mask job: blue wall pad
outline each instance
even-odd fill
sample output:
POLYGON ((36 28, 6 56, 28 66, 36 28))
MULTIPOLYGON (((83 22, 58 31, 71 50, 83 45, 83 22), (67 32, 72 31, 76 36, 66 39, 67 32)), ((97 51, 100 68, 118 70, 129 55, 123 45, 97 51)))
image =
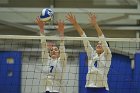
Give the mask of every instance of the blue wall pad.
POLYGON ((132 77, 131 64, 130 60, 128 56, 126 56, 119 54, 114 54, 113 52, 111 67, 110 65, 110 70, 108 76, 108 82, 110 90, 110 93, 130 93, 131 85, 132 77))
POLYGON ((136 53, 135 56, 135 60, 134 58, 135 62, 135 66, 134 73, 133 88, 133 92, 131 93, 140 93, 140 53, 136 53))
POLYGON ((21 93, 21 52, 0 52, 0 93, 21 93))
POLYGON ((86 53, 83 52, 79 54, 79 62, 80 60, 79 65, 79 93, 85 93, 86 91, 85 87, 86 81, 86 75, 88 71, 87 62, 87 57, 86 53))

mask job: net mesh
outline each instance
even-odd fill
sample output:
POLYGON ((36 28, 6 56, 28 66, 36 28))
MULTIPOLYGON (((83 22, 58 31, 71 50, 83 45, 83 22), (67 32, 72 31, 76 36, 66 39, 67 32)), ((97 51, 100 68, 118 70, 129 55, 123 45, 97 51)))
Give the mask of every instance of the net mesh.
MULTIPOLYGON (((14 37, 10 38, 1 38, 0 41, 0 50, 1 55, 2 55, 6 52, 10 52, 19 51, 22 53, 21 60, 21 71, 16 69, 14 73, 12 69, 8 70, 9 72, 4 72, 8 74, 1 73, 1 80, 5 80, 5 82, 1 83, 0 84, 1 88, 9 90, 10 93, 13 93, 14 90, 11 89, 14 87, 18 88, 16 87, 18 86, 13 83, 7 83, 7 85, 3 86, 8 80, 9 80, 15 83, 17 78, 19 78, 21 83, 17 85, 21 87, 21 93, 41 93, 43 92, 39 89, 41 85, 41 80, 42 80, 41 76, 43 72, 42 69, 44 65, 41 61, 42 59, 41 54, 42 50, 40 41, 41 37, 36 38, 32 37, 24 39, 12 36, 14 37), (21 77, 16 77, 16 75, 18 72, 22 73, 18 75, 21 77), (16 79, 11 79, 12 77, 16 79)), ((80 60, 80 56, 79 58, 80 53, 86 52, 85 51, 85 49, 83 45, 83 40, 90 40, 91 45, 94 49, 97 43, 98 39, 99 38, 77 38, 77 39, 73 37, 74 38, 68 38, 64 40, 65 42, 66 53, 68 58, 67 61, 66 69, 62 72, 64 75, 62 79, 62 81, 59 87, 64 89, 65 93, 80 93, 82 87, 80 86, 86 86, 79 83, 83 82, 87 79, 80 79, 83 78, 87 78, 85 77, 80 77, 83 73, 86 77, 84 70, 81 74, 80 69, 83 66, 79 64, 80 60)), ((140 43, 138 39, 110 39, 108 38, 109 45, 112 52, 113 53, 119 54, 130 57, 129 69, 131 70, 134 69, 134 64, 132 60, 134 60, 134 54, 138 51, 140 47, 140 43)), ((125 82, 134 83, 131 78, 126 77, 125 79, 120 79, 116 80, 110 79, 111 81, 109 82, 115 82, 113 83, 109 83, 110 90, 117 89, 120 83, 125 82)), ((121 71, 121 70, 117 70, 119 71, 113 72, 114 73, 109 75, 111 76, 108 78, 112 78, 115 76, 124 78, 122 77, 127 74, 126 69, 123 74, 121 74, 117 73, 121 71)), ((55 38, 50 38, 48 42, 52 42, 56 44, 56 46, 59 46, 60 42, 60 40, 55 38)), ((122 70, 122 73, 124 68, 120 68, 123 66, 125 67, 121 60, 120 59, 120 64, 118 61, 118 65, 115 66, 117 67, 111 66, 113 69, 118 68, 122 69, 122 70)), ((1 68, 6 67, 3 69, 9 69, 10 63, 3 64, 1 61, 0 66, 1 68), (7 66, 2 66, 5 65, 7 66)), ((126 91, 122 89, 133 89, 131 83, 130 86, 124 85, 121 88, 122 91, 126 91)), ((82 63, 86 65, 82 68, 85 69, 87 67, 87 63, 85 62, 84 62, 82 63)), ((1 56, 0 60, 1 59, 6 59, 7 61, 7 58, 3 56, 1 56)), ((8 58, 12 64, 12 56, 11 59, 8 58)), ((52 85, 56 87, 56 84, 52 85)), ((15 65, 17 65, 16 62, 15 65)), ((8 71, 7 70, 3 70, 6 71, 8 71)), ((14 63, 13 66, 14 68, 14 63)))

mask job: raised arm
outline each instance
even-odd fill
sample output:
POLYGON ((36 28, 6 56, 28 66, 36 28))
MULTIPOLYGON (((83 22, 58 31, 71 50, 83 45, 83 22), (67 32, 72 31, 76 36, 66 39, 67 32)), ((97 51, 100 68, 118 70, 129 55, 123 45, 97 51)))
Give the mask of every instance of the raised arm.
POLYGON ((60 42, 60 48, 59 46, 60 54, 60 59, 61 63, 63 66, 64 68, 66 66, 67 62, 67 57, 65 49, 64 40, 64 22, 60 20, 56 23, 58 24, 58 29, 57 30, 59 31, 61 39, 60 42))
POLYGON ((84 32, 80 25, 77 23, 76 18, 73 14, 72 16, 72 13, 68 13, 66 16, 66 18, 75 28, 80 35, 81 37, 84 33, 84 32))
POLYGON ((93 27, 95 27, 95 28, 97 32, 98 36, 102 36, 103 34, 103 33, 98 24, 97 25, 96 17, 95 13, 89 13, 90 22, 93 27))
POLYGON ((109 47, 105 39, 103 38, 105 38, 103 33, 98 24, 96 20, 96 16, 95 13, 89 13, 90 22, 93 27, 95 27, 97 33, 100 41, 101 41, 103 48, 105 52, 105 53, 110 54, 111 54, 110 48, 109 47))
POLYGON ((40 32, 39 32, 41 36, 45 36, 44 30, 45 22, 41 21, 39 17, 37 17, 35 21, 38 26, 39 26, 40 32))
MULTIPOLYGON (((68 13, 66 16, 66 18, 72 25, 73 23, 73 25, 77 31, 80 35, 82 37, 86 37, 86 34, 85 33, 79 24, 77 23, 76 18, 73 14, 72 16, 72 13, 68 13)), ((91 45, 89 41, 87 40, 83 40, 84 46, 86 51, 89 58, 93 55, 90 54, 92 54, 94 50, 91 45)))
MULTIPOLYGON (((46 39, 41 39, 41 49, 42 47, 41 52, 42 50, 41 56, 42 62, 47 62, 49 54, 48 55, 48 50, 47 45, 48 45, 46 41, 46 39)), ((44 31, 44 29, 45 23, 41 21, 39 17, 37 17, 35 22, 36 22, 39 27, 40 31, 41 32, 39 32, 41 36, 45 36, 44 31)))

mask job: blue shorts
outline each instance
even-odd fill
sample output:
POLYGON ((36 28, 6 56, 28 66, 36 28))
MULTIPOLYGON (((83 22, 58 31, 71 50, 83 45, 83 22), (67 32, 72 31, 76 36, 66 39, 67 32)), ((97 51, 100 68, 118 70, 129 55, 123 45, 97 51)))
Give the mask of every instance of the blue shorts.
POLYGON ((47 91, 44 93, 60 93, 58 92, 51 92, 47 91))
POLYGON ((97 88, 93 87, 95 88, 89 87, 86 88, 86 93, 108 93, 110 92, 103 87, 104 88, 97 88))

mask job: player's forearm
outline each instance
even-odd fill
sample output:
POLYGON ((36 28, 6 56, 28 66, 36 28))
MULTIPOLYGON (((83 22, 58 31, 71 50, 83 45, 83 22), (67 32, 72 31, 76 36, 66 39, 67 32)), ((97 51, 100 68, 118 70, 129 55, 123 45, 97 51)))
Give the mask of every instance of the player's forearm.
POLYGON ((60 48, 59 46, 60 52, 60 59, 62 67, 65 68, 67 63, 67 57, 65 49, 64 40, 61 40, 60 43, 60 48))
POLYGON ((64 60, 65 58, 66 60, 66 56, 65 49, 64 40, 61 40, 60 43, 60 48, 59 46, 60 52, 60 59, 64 60))
MULTIPOLYGON (((84 48, 85 46, 85 51, 86 51, 89 58, 90 58, 91 54, 94 50, 91 45, 89 41, 87 40, 83 40, 84 48)), ((87 37, 84 32, 82 36, 83 37, 87 37)))
POLYGON ((94 26, 99 37, 100 36, 103 34, 103 33, 101 29, 97 23, 94 25, 94 26))
MULTIPOLYGON (((41 58, 43 63, 48 57, 49 56, 48 49, 46 46, 47 44, 46 39, 42 38, 44 39, 41 39, 41 58)), ((44 36, 44 35, 43 34, 43 36, 44 36)))
POLYGON ((65 49, 64 40, 61 40, 60 43, 60 52, 65 52, 65 49))
POLYGON ((111 51, 108 44, 105 39, 105 36, 102 34, 103 35, 99 36, 99 40, 101 41, 103 48, 106 54, 111 54, 111 51))
POLYGON ((81 37, 83 35, 84 31, 83 30, 78 23, 74 23, 76 24, 73 24, 75 28, 78 32, 80 35, 81 37))
POLYGON ((44 29, 40 29, 40 36, 44 36, 45 34, 44 33, 44 29))
POLYGON ((98 34, 99 38, 102 43, 104 51, 108 54, 109 53, 111 53, 110 49, 106 41, 103 33, 101 29, 97 23, 94 25, 94 26, 98 34))

